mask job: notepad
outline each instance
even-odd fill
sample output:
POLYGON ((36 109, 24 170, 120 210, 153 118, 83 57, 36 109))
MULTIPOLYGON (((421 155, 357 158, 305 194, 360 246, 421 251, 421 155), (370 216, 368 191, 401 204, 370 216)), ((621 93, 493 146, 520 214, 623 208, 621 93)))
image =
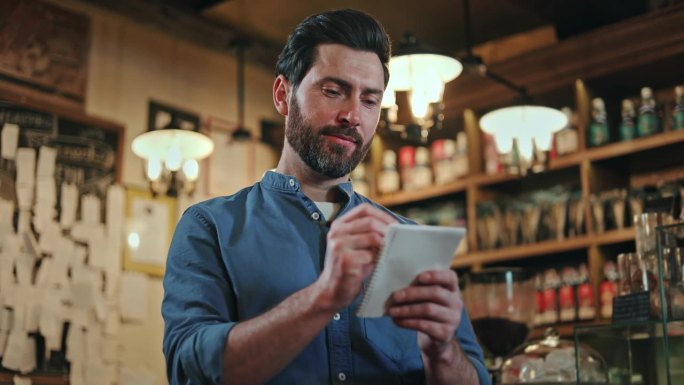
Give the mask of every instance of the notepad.
POLYGON ((357 311, 357 317, 380 317, 385 315, 389 298, 392 293, 411 284, 420 273, 430 270, 449 269, 452 259, 459 244, 464 237, 466 232, 464 228, 415 225, 391 225, 386 233, 384 246, 374 271, 371 276, 361 303, 357 311))

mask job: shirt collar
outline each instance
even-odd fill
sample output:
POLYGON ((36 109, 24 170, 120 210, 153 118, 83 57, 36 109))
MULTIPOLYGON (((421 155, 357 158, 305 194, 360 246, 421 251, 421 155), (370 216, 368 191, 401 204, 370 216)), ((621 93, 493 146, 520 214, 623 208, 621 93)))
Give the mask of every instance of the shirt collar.
MULTIPOLYGON (((262 185, 268 188, 294 192, 300 190, 300 183, 295 176, 281 174, 277 172, 268 170, 263 176, 261 180, 262 185)), ((350 179, 336 186, 340 189, 350 198, 353 194, 353 187, 350 179)))

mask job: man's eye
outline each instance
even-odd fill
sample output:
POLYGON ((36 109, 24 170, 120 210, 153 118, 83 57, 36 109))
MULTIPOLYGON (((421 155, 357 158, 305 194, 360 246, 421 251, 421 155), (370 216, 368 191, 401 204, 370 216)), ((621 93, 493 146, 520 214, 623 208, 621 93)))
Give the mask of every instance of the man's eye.
POLYGON ((323 91, 323 93, 329 96, 339 96, 340 94, 340 92, 334 89, 324 88, 323 91))
POLYGON ((379 101, 375 99, 366 99, 362 102, 366 105, 370 107, 374 107, 378 105, 379 103, 379 101))

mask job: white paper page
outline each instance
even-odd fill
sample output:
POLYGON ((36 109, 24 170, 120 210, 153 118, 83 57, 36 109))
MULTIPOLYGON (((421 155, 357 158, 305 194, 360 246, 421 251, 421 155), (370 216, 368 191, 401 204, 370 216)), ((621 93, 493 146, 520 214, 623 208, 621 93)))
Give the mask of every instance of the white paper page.
MULTIPOLYGON (((4 234, 12 230, 13 226, 12 221, 15 208, 14 207, 14 202, 0 198, 0 234, 4 234)), ((0 242, 2 241, 0 238, 0 242)))
POLYGON ((107 317, 105 321, 105 327, 104 331, 107 336, 115 336, 119 334, 121 324, 121 320, 118 306, 108 305, 107 317))
POLYGON ((85 224, 91 225, 92 224, 101 224, 101 203, 99 198, 93 195, 88 194, 83 196, 81 200, 81 221, 85 224))
POLYGON ((83 331, 80 327, 76 327, 75 325, 71 325, 67 333, 66 353, 66 357, 71 363, 78 362, 83 362, 85 358, 84 354, 85 352, 85 339, 83 331))
POLYGON ((88 360, 90 361, 92 360, 100 362, 102 354, 102 344, 103 338, 102 333, 102 329, 99 323, 91 322, 88 326, 85 334, 85 353, 88 360))
POLYGON ((0 362, 4 354, 7 343, 9 335, 8 332, 0 331, 0 362))
POLYGON ((39 176, 36 181, 36 205, 44 205, 54 209, 57 200, 56 183, 54 177, 39 176))
POLYGON ((60 215, 60 225, 65 229, 71 228, 76 219, 76 215, 78 202, 78 189, 75 185, 63 183, 61 186, 61 191, 60 204, 61 208, 60 215))
POLYGON ((380 317, 385 314, 388 301, 392 293, 407 286, 413 282, 416 276, 425 271, 432 270, 448 270, 456 249, 459 244, 465 236, 465 229, 449 227, 410 225, 391 225, 386 233, 384 246, 377 265, 372 275, 357 313, 358 317, 380 317))
POLYGON ((38 331, 40 314, 41 308, 42 292, 34 286, 30 286, 24 289, 24 299, 26 306, 24 325, 24 330, 28 332, 34 332, 38 331))
POLYGON ((32 284, 32 277, 35 260, 32 256, 21 255, 15 259, 15 267, 17 282, 19 286, 28 286, 32 284))
POLYGON ((122 275, 120 304, 121 314, 124 321, 145 321, 147 317, 147 292, 148 280, 147 276, 141 273, 133 272, 124 272, 122 275))
POLYGON ((15 160, 18 145, 19 135, 19 126, 15 124, 9 123, 4 123, 2 130, 2 137, 1 139, 2 145, 0 148, 1 152, 0 156, 5 159, 15 160))
POLYGON ((28 185, 33 187, 35 183, 36 156, 35 149, 31 148, 20 148, 17 150, 16 163, 17 172, 16 179, 17 185, 28 185))
POLYGON ((15 279, 13 274, 14 264, 14 257, 5 254, 0 256, 0 293, 5 297, 8 291, 9 291, 11 286, 15 285, 15 279))
POLYGON ((13 385, 32 385, 32 381, 31 378, 27 377, 21 377, 17 375, 16 374, 13 378, 13 385))
MULTIPOLYGON (((17 183, 16 185, 17 203, 19 209, 22 213, 29 212, 29 215, 34 201, 34 197, 35 187, 33 183, 25 183, 21 184, 17 183)), ((28 226, 22 226, 22 224, 30 225, 30 214, 29 217, 25 218, 22 222, 18 227, 20 232, 28 229, 28 226)))
POLYGON ((86 384, 98 384, 107 385, 112 380, 107 379, 108 376, 107 369, 103 362, 92 359, 94 358, 89 357, 84 367, 85 371, 84 376, 84 380, 86 384))
POLYGON ((53 180, 54 180, 56 162, 57 156, 57 149, 45 146, 41 146, 39 150, 38 163, 36 174, 38 178, 43 177, 48 177, 53 180))
POLYGON ((54 254, 56 250, 59 245, 59 240, 62 236, 62 230, 57 222, 53 220, 44 223, 43 228, 40 239, 39 244, 40 249, 45 253, 54 254))
POLYGON ((63 325, 61 317, 58 317, 57 312, 58 314, 57 307, 53 304, 42 303, 39 321, 39 330, 45 339, 46 349, 51 350, 58 350, 61 346, 61 338, 63 330, 63 325))
POLYGON ((102 350, 102 358, 105 363, 115 364, 115 363, 119 362, 119 343, 117 338, 110 337, 106 337, 103 339, 102 350))
MULTIPOLYGON (((0 310, 0 333, 8 333, 12 330, 13 324, 13 310, 3 306, 0 310)), ((9 306, 9 303, 5 303, 6 306, 9 306)))
POLYGON ((4 354, 2 363, 3 367, 11 370, 20 371, 25 364, 24 361, 24 355, 26 350, 30 348, 28 346, 30 341, 27 333, 22 331, 11 331, 9 334, 6 348, 4 354))
POLYGON ((101 231, 94 231, 90 236, 88 240, 88 248, 89 252, 88 257, 88 265, 94 268, 105 270, 107 266, 107 262, 109 243, 104 231, 104 227, 100 227, 101 231))
POLYGON ((85 370, 84 363, 80 360, 78 361, 72 361, 69 376, 69 385, 86 385, 84 378, 84 374, 85 370))
POLYGON ((34 259, 39 259, 42 255, 42 249, 41 249, 38 241, 31 231, 20 233, 23 243, 24 251, 23 255, 28 256, 34 259))
POLYGON ((107 189, 106 206, 106 212, 107 234, 109 238, 115 239, 120 242, 123 236, 125 203, 125 189, 119 185, 112 185, 107 189))
POLYGON ((35 369, 37 365, 36 356, 36 344, 35 340, 27 336, 27 342, 24 349, 19 369, 20 373, 27 374, 31 372, 35 369))

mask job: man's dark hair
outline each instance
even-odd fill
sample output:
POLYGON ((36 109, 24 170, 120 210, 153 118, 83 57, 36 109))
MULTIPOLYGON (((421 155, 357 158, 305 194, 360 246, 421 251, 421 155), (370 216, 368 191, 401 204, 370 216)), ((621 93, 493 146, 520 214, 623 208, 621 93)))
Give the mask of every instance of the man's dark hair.
POLYGON ((316 59, 316 47, 321 44, 341 44, 357 50, 375 52, 383 65, 385 87, 389 79, 388 61, 391 55, 391 44, 389 38, 382 25, 371 16, 361 11, 350 9, 339 9, 325 12, 310 16, 299 24, 288 38, 287 42, 279 56, 276 65, 276 76, 283 74, 292 84, 296 89, 316 59))

